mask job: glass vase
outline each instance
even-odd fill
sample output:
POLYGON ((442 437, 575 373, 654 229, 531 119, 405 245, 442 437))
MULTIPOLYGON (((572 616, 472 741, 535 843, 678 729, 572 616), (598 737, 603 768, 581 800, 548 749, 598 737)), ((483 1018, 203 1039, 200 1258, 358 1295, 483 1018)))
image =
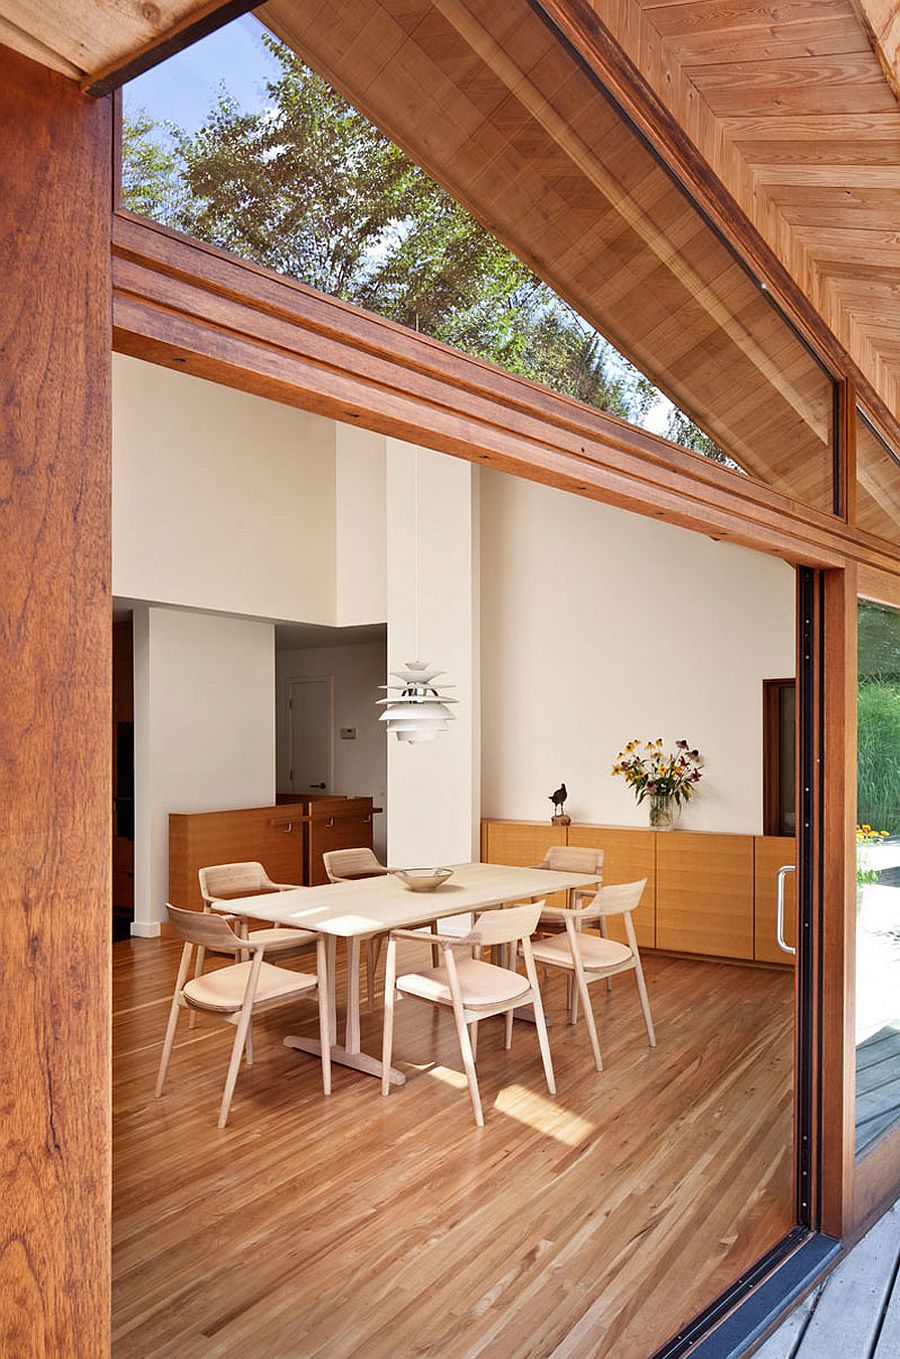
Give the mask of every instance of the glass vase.
POLYGON ((651 794, 649 800, 649 822, 651 830, 662 831, 669 831, 673 829, 679 810, 675 801, 671 796, 659 794, 651 794))

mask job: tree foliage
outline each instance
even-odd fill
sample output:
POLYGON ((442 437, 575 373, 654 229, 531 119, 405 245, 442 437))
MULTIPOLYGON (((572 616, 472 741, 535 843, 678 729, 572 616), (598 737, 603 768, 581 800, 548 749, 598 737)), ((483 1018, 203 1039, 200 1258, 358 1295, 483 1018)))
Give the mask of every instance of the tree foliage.
MULTIPOLYGON (((262 111, 246 111, 223 87, 199 130, 193 134, 135 111, 124 121, 123 198, 125 206, 231 252, 385 316, 616 415, 639 422, 658 397, 654 386, 463 208, 285 46, 267 34, 261 38, 277 62, 262 111)), ((726 462, 723 452, 677 411, 670 438, 726 462)))

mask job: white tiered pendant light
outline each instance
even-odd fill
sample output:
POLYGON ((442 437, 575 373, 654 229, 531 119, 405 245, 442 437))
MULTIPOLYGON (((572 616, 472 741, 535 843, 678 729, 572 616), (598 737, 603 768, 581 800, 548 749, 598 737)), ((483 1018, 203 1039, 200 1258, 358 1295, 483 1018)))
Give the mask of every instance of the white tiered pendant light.
MULTIPOLYGON (((388 697, 376 701, 383 709, 380 718, 390 732, 394 732, 399 740, 410 743, 431 741, 441 732, 448 730, 449 722, 455 718, 448 705, 456 703, 456 699, 445 694, 433 682, 445 672, 433 669, 427 662, 413 660, 390 675, 401 683, 378 686, 387 691, 388 697)), ((416 656, 419 651, 420 580, 419 575, 419 452, 416 448, 414 468, 415 603, 415 636, 416 656)))

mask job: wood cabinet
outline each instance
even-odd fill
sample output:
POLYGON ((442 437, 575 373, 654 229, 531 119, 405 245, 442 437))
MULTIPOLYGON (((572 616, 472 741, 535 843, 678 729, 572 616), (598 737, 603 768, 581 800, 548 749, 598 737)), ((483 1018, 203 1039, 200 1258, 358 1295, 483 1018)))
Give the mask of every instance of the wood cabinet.
POLYGON ((258 860, 274 881, 302 885, 317 885, 326 881, 322 859, 323 852, 339 848, 372 846, 372 798, 333 798, 256 808, 169 815, 169 899, 173 905, 199 910, 202 905, 197 877, 199 868, 224 863, 258 860))
MULTIPOLYGON (((795 862, 795 841, 791 838, 680 831, 656 832, 645 829, 580 824, 562 828, 539 822, 487 820, 482 823, 482 860, 519 866, 537 864, 550 844, 604 849, 604 883, 609 885, 647 878, 644 897, 634 917, 639 946, 680 953, 790 966, 792 960, 775 943, 776 884, 779 867, 795 862)), ((794 875, 787 876, 785 935, 790 943, 795 940, 794 875)), ((624 938, 624 930, 610 922, 610 937, 624 938)))
MULTIPOLYGON (((573 846, 597 848, 604 850, 603 885, 613 885, 647 879, 647 884, 641 902, 633 917, 639 947, 652 948, 656 942, 656 889, 654 833, 649 830, 582 825, 573 825, 568 828, 568 843, 573 846)), ((625 943, 625 932, 621 918, 611 917, 608 923, 608 936, 625 943)))
POLYGON ((754 922, 754 837, 720 834, 668 832, 656 835, 656 943, 658 948, 701 955, 747 959, 753 958, 754 922))
MULTIPOLYGON (((758 961, 789 963, 791 958, 779 948, 776 941, 777 883, 778 871, 782 866, 794 864, 796 851, 794 838, 778 837, 756 837, 755 844, 755 893, 754 958, 758 961)), ((789 944, 796 947, 797 924, 795 898, 796 873, 789 873, 785 880, 785 918, 784 937, 789 944)))

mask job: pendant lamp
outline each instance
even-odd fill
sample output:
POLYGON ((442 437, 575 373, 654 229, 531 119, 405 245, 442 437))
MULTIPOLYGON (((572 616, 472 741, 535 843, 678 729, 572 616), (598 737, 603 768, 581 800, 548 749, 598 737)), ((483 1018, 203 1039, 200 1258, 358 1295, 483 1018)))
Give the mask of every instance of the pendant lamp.
MULTIPOLYGON (((441 732, 448 730, 449 723, 455 716, 448 706, 459 701, 443 692, 448 686, 436 686, 435 681, 446 672, 433 669, 427 662, 412 660, 390 675, 400 683, 378 686, 387 691, 387 697, 377 700, 377 705, 383 708, 379 719, 401 741, 412 743, 431 741, 441 732)), ((416 448, 414 468, 415 605, 415 638, 417 656, 419 651, 420 580, 419 575, 419 461, 420 451, 416 448)))

